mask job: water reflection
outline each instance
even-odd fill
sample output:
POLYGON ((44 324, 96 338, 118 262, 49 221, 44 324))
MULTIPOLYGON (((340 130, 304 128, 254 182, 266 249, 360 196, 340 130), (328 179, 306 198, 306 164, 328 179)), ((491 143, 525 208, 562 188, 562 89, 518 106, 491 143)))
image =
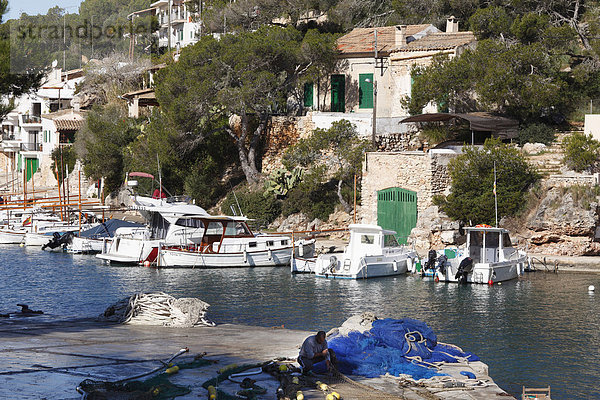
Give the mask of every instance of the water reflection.
POLYGON ((427 322, 437 333, 440 341, 456 344, 480 356, 490 367, 490 373, 503 388, 516 396, 521 392, 521 386, 552 386, 553 398, 587 399, 600 397, 597 383, 600 379, 600 327, 598 311, 599 296, 586 290, 590 283, 600 288, 600 277, 592 275, 561 275, 534 273, 520 280, 492 286, 482 285, 459 286, 455 284, 433 282, 410 276, 358 281, 316 279, 311 276, 291 276, 286 268, 250 268, 225 270, 157 269, 108 265, 92 257, 51 254, 30 249, 14 247, 0 247, 0 312, 15 311, 15 303, 25 302, 48 313, 44 318, 93 317, 101 313, 108 305, 135 292, 163 291, 178 297, 185 296, 198 297, 211 304, 209 316, 218 322, 294 328, 311 330, 328 329, 339 325, 352 314, 369 311, 381 316, 416 318, 427 322))

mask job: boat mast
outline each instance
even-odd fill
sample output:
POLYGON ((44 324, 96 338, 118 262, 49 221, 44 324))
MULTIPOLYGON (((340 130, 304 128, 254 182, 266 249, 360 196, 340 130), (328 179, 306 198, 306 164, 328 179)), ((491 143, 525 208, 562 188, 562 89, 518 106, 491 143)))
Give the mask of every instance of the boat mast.
POLYGON ((497 193, 496 186, 497 188, 496 181, 496 164, 494 160, 494 178, 493 191, 495 203, 495 226, 497 229, 498 225, 498 208, 497 197, 497 193))

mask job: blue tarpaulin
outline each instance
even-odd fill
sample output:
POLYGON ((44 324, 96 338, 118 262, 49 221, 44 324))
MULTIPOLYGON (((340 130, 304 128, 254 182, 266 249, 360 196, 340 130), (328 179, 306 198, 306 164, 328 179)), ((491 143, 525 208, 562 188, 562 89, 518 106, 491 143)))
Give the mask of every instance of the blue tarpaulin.
POLYGON ((416 380, 429 378, 440 374, 436 368, 427 367, 427 363, 444 362, 456 362, 467 357, 469 361, 476 361, 480 359, 473 354, 460 351, 457 347, 437 343, 437 337, 431 328, 421 321, 410 319, 383 319, 374 321, 370 330, 363 333, 357 332, 351 332, 346 336, 336 336, 328 340, 328 346, 336 352, 339 370, 345 374, 369 377, 376 377, 388 373, 395 376, 406 373, 416 380))
POLYGON ((143 225, 122 220, 118 219, 110 219, 90 229, 81 232, 80 237, 90 238, 94 238, 113 237, 115 232, 118 228, 125 227, 143 227, 143 225))

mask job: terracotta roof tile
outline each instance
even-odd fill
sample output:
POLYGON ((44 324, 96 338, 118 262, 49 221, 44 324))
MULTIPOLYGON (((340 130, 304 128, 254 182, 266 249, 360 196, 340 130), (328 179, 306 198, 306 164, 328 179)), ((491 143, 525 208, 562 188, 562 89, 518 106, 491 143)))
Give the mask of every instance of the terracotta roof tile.
POLYGON ((83 125, 84 124, 84 120, 78 119, 55 119, 54 121, 57 131, 76 131, 80 129, 83 125))
MULTIPOLYGON (((337 40, 338 48, 343 54, 356 53, 366 53, 374 51, 374 30, 377 29, 377 33, 378 51, 385 53, 389 53, 392 49, 396 47, 396 26, 385 26, 387 27, 367 28, 356 28, 347 34, 337 40)), ((406 36, 412 36, 433 26, 429 24, 422 24, 418 25, 406 25, 406 36)))
POLYGON ((442 50, 451 49, 471 43, 477 40, 472 32, 455 32, 449 33, 441 32, 439 33, 431 33, 417 40, 411 42, 405 46, 395 49, 395 51, 404 51, 402 52, 413 51, 442 50))

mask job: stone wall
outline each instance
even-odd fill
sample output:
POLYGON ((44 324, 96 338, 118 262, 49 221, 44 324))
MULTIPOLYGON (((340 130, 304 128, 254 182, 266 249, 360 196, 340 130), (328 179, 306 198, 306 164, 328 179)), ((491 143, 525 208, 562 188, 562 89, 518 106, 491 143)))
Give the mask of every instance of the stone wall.
POLYGON ((438 211, 438 207, 433 204, 433 196, 439 194, 448 195, 450 190, 450 180, 447 167, 449 161, 457 155, 453 150, 431 150, 427 152, 418 151, 396 152, 381 152, 367 153, 363 166, 361 200, 362 204, 359 211, 359 220, 363 223, 377 224, 377 191, 392 187, 399 187, 417 192, 417 208, 418 216, 417 225, 411 234, 412 239, 418 252, 425 254, 427 250, 433 246, 440 246, 450 244, 456 244, 459 239, 458 230, 458 223, 453 222, 446 216, 438 211))
POLYGON ((308 137, 314 128, 310 115, 303 117, 290 117, 286 116, 272 117, 266 136, 264 153, 262 161, 262 171, 266 176, 274 170, 283 166, 281 160, 284 151, 289 147, 297 143, 298 139, 308 137))

